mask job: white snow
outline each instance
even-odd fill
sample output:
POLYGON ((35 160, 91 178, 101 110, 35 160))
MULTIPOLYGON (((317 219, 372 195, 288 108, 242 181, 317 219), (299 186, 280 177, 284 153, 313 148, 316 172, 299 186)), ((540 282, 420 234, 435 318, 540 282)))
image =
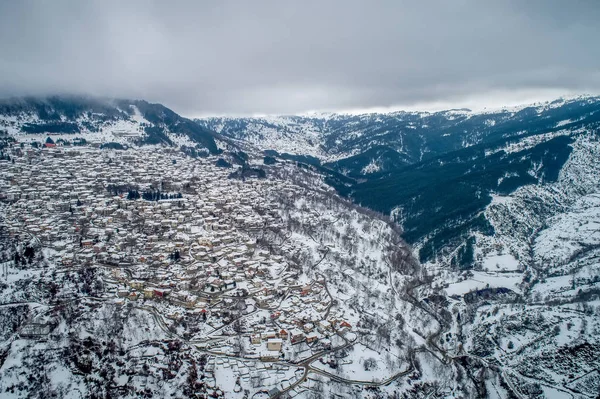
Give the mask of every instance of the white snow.
POLYGON ((519 262, 512 255, 508 254, 502 255, 497 255, 486 257, 483 261, 483 266, 484 270, 489 271, 513 271, 519 269, 519 262))
POLYGON ((522 276, 519 274, 491 273, 473 271, 473 277, 465 280, 452 283, 446 288, 447 295, 462 295, 469 292, 486 288, 493 288, 504 287, 519 293, 520 291, 519 285, 522 280, 522 276))

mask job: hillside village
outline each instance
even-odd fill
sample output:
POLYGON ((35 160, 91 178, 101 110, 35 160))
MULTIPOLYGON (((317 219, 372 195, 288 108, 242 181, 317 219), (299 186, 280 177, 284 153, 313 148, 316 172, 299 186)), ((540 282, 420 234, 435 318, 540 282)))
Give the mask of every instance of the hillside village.
POLYGON ((0 397, 22 398, 44 385, 46 397, 318 398, 455 397, 539 397, 558 393, 578 398, 593 398, 599 380, 598 353, 597 252, 594 239, 598 210, 596 151, 597 136, 577 133, 571 145, 573 150, 557 183, 526 186, 505 197, 496 196, 485 212, 499 234, 491 236, 476 235, 473 270, 456 269, 448 259, 421 264, 403 241, 397 226, 385 217, 338 196, 318 171, 300 162, 264 157, 263 153, 231 147, 216 155, 191 151, 189 147, 137 146, 132 142, 104 142, 104 136, 82 141, 67 135, 0 135, 0 325, 0 397), (565 194, 563 205, 571 212, 553 216, 527 207, 535 197, 556 198, 556 191, 581 195, 577 202, 565 194), (532 241, 526 230, 533 223, 540 224, 539 237, 532 241), (553 268, 536 266, 554 258, 553 268))
MULTIPOLYGON (((302 249, 286 236, 284 221, 280 214, 280 197, 294 198, 307 195, 306 189, 281 179, 231 179, 231 169, 215 166, 215 158, 192 158, 175 151, 163 150, 114 151, 85 146, 45 145, 36 149, 13 142, 4 151, 9 159, 1 160, 0 179, 4 215, 3 235, 26 254, 8 263, 3 258, 5 282, 32 276, 22 274, 27 264, 42 264, 40 278, 48 271, 54 278, 61 274, 93 275, 82 288, 76 284, 42 284, 34 296, 45 297, 54 305, 81 299, 81 295, 124 309, 132 307, 149 312, 165 338, 180 340, 215 355, 208 360, 207 371, 212 371, 212 385, 216 390, 215 370, 228 368, 232 357, 251 361, 246 368, 240 364, 237 376, 241 384, 253 382, 256 389, 272 384, 270 395, 293 390, 303 373, 300 367, 296 376, 288 364, 284 369, 293 372, 283 380, 252 380, 258 366, 277 369, 278 361, 288 361, 292 364, 309 364, 332 349, 345 347, 355 340, 355 322, 329 293, 326 277, 318 272, 309 279, 295 257, 302 249)), ((17 331, 21 339, 46 340, 61 321, 46 314, 30 317, 17 331)), ((29 290, 21 290, 17 284, 4 290, 5 303, 25 303, 32 300, 29 290)), ((326 256, 329 247, 320 244, 316 252, 326 256)), ((321 362, 336 363, 334 358, 321 358, 321 362)), ((312 224, 310 209, 304 222, 312 224)))
MULTIPOLYGON (((7 217, 7 227, 10 235, 28 234, 47 248, 48 261, 56 261, 64 267, 102 266, 114 287, 117 303, 150 298, 170 310, 164 315, 175 320, 201 315, 207 326, 216 330, 231 321, 235 304, 243 298, 244 308, 277 309, 285 297, 285 307, 268 315, 281 328, 268 332, 265 325, 255 327, 255 332, 264 337, 285 338, 286 343, 313 342, 327 337, 334 329, 349 329, 349 324, 332 316, 327 320, 322 318, 331 302, 324 289, 324 281, 297 282, 298 270, 282 257, 256 247, 262 229, 281 229, 281 222, 276 212, 278 205, 267 201, 268 192, 280 191, 294 196, 296 187, 272 180, 230 181, 224 185, 229 172, 205 162, 183 157, 175 153, 165 157, 148 152, 130 153, 115 152, 108 156, 90 149, 45 148, 37 151, 26 151, 18 161, 2 170, 6 200, 18 203, 7 217), (151 201, 127 199, 125 188, 135 183, 168 193, 185 193, 180 198, 151 201)), ((283 244, 281 251, 293 252, 294 248, 283 244)), ((253 334, 252 343, 258 340, 253 334)))

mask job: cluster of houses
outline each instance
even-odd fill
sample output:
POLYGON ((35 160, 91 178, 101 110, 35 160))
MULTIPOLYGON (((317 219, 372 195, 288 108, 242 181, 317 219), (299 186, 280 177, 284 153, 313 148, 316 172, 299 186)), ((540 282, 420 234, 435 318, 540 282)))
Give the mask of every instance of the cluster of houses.
POLYGON ((44 256, 65 268, 97 267, 103 269, 116 303, 123 305, 130 302, 152 301, 167 319, 178 320, 192 317, 216 330, 239 317, 240 301, 243 305, 242 313, 261 310, 270 312, 269 325, 260 324, 245 332, 251 344, 271 352, 280 352, 284 346, 302 343, 328 345, 329 337, 351 329, 351 325, 331 312, 331 299, 324 288, 325 281, 297 282, 298 270, 295 263, 280 253, 292 253, 294 248, 282 248, 279 255, 258 244, 263 231, 282 229, 278 203, 272 202, 270 193, 279 191, 293 194, 297 187, 277 179, 250 179, 245 181, 226 178, 231 171, 215 166, 214 158, 194 159, 170 150, 156 151, 143 150, 129 151, 101 150, 90 147, 50 147, 24 150, 15 142, 11 162, 0 160, 0 200, 11 204, 3 223, 10 234, 47 248, 44 256), (153 201, 130 197, 130 190, 160 192, 153 201))

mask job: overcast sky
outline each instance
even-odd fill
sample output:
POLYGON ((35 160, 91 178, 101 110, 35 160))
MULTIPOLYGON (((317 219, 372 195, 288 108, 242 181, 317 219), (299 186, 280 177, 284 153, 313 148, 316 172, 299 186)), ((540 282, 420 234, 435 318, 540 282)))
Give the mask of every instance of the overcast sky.
POLYGON ((564 93, 600 93, 600 0, 532 0, 306 1, 218 1, 0 0, 0 97, 39 94, 69 93, 143 99, 162 103, 187 116, 219 114, 299 113, 311 110, 328 111, 365 109, 426 108, 452 106, 494 105, 549 98, 564 93))

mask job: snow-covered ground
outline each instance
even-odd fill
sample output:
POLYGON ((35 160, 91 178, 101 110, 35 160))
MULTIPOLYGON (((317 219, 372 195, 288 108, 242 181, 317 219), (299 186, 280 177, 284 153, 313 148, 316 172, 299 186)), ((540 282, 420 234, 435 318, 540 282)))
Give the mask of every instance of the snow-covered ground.
POLYGON ((474 291, 486 288, 497 288, 502 287, 510 289, 517 292, 520 291, 519 286, 522 280, 522 275, 519 273, 506 274, 508 273, 491 273, 474 271, 472 277, 465 280, 452 283, 446 288, 447 295, 462 295, 468 292, 474 291))

